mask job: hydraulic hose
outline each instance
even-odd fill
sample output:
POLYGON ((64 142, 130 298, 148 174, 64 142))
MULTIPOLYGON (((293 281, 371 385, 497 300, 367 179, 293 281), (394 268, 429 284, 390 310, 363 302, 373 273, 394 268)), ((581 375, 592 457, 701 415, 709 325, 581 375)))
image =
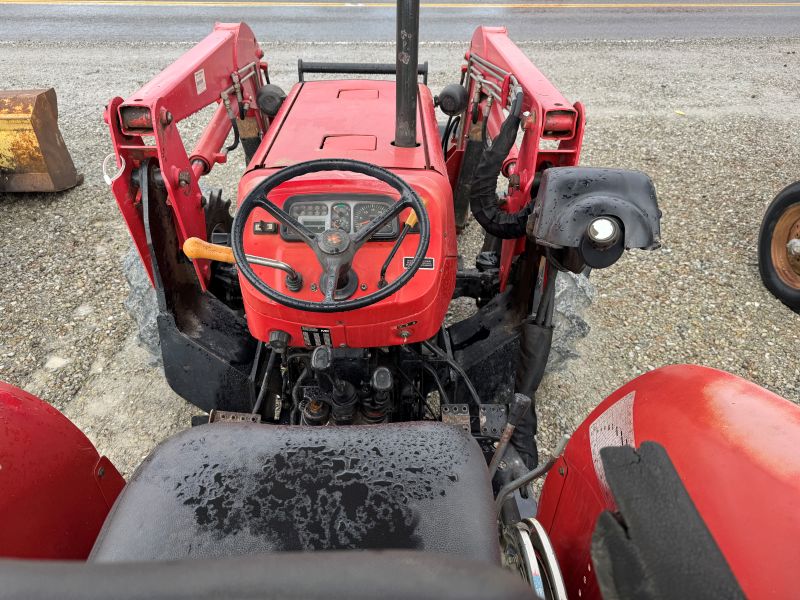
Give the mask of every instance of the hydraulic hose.
POLYGON ((305 380, 309 376, 310 370, 308 366, 304 366, 303 370, 294 385, 291 394, 293 402, 293 406, 290 415, 290 424, 300 424, 300 388, 305 380))
POLYGON ((497 204, 496 190, 503 163, 516 140, 517 132, 521 121, 520 117, 523 93, 519 92, 513 101, 510 113, 490 147, 485 147, 471 184, 470 209, 474 217, 487 233, 500 239, 515 239, 525 236, 527 220, 534 204, 530 201, 518 212, 510 213, 500 210, 497 204))
POLYGON ((226 152, 230 152, 237 148, 239 144, 240 140, 240 135, 238 125, 235 118, 230 119, 234 136, 233 142, 225 148, 226 152))
POLYGON ((260 414, 261 407, 265 396, 268 390, 271 371, 272 371, 277 353, 273 350, 271 350, 267 363, 261 387, 255 405, 252 410, 252 414, 260 414))

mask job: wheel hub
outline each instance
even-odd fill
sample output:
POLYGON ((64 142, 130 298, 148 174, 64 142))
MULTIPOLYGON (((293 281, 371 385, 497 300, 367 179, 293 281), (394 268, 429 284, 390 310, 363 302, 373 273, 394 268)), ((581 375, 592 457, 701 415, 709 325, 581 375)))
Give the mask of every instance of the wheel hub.
POLYGON ((791 206, 782 214, 776 223, 772 238, 771 249, 772 260, 778 275, 786 284, 796 289, 800 289, 800 203, 791 206))

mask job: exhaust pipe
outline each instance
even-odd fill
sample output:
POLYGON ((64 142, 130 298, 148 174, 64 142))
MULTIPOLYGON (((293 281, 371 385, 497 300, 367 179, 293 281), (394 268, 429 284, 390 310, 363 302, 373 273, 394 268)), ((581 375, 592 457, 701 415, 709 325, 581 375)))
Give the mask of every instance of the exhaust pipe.
POLYGON ((416 133, 418 82, 417 78, 418 62, 419 22, 419 0, 398 0, 397 5, 396 77, 396 111, 395 146, 399 147, 408 148, 417 146, 416 133))

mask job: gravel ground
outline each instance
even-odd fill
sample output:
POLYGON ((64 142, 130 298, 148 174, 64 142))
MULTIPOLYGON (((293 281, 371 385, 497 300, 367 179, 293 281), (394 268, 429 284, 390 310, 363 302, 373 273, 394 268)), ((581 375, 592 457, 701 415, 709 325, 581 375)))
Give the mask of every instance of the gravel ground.
MULTIPOLYGON (((663 212, 663 249, 626 255, 614 268, 591 275, 598 294, 586 317, 593 331, 579 346, 580 357, 546 378, 539 396, 542 448, 551 448, 560 434, 572 430, 603 397, 635 375, 661 365, 688 362, 722 368, 751 379, 797 403, 800 398, 798 351, 800 320, 762 288, 756 266, 755 243, 761 216, 770 199, 784 186, 800 177, 800 150, 795 126, 800 115, 799 40, 753 40, 521 43, 522 48, 568 97, 585 102, 589 118, 582 164, 642 169, 655 179, 663 212)), ((0 197, 0 223, 3 229, 0 280, 0 378, 37 393, 70 416, 127 475, 160 439, 186 426, 195 410, 172 393, 133 339, 133 326, 122 306, 127 290, 120 264, 130 245, 122 221, 100 174, 100 163, 111 148, 100 111, 115 94, 128 95, 187 48, 188 44, 71 44, 0 43, 0 80, 6 88, 55 86, 59 95, 62 132, 86 181, 80 188, 54 196, 22 195, 0 197)), ((288 89, 295 76, 296 58, 329 59, 333 52, 349 60, 391 60, 391 45, 265 44, 275 81, 288 89)), ((419 55, 432 64, 431 87, 436 90, 453 79, 465 44, 424 44, 419 55)), ((232 193, 240 163, 223 168, 213 178, 232 193)), ((190 138, 199 130, 191 122, 185 129, 190 138)), ((465 242, 464 253, 475 254, 474 244, 465 242)))

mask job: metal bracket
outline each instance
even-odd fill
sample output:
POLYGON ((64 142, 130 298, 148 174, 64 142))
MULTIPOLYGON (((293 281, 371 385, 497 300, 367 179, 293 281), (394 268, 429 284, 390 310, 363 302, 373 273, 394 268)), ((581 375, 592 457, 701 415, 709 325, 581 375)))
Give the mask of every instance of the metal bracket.
POLYGON ((480 408, 479 419, 481 434, 491 438, 499 439, 507 422, 507 406, 503 404, 482 404, 480 408))
POLYGON ((455 425, 460 427, 466 431, 471 432, 469 407, 468 404, 443 404, 441 407, 442 421, 443 423, 455 425))
POLYGON ((499 269, 492 269, 485 271, 480 271, 477 269, 462 269, 457 272, 456 277, 456 284, 453 294, 453 298, 463 297, 480 298, 490 298, 497 294, 499 287, 499 269))
POLYGON ((216 423, 261 423, 261 415, 241 412, 225 411, 214 409, 212 409, 209 414, 209 424, 216 423))

